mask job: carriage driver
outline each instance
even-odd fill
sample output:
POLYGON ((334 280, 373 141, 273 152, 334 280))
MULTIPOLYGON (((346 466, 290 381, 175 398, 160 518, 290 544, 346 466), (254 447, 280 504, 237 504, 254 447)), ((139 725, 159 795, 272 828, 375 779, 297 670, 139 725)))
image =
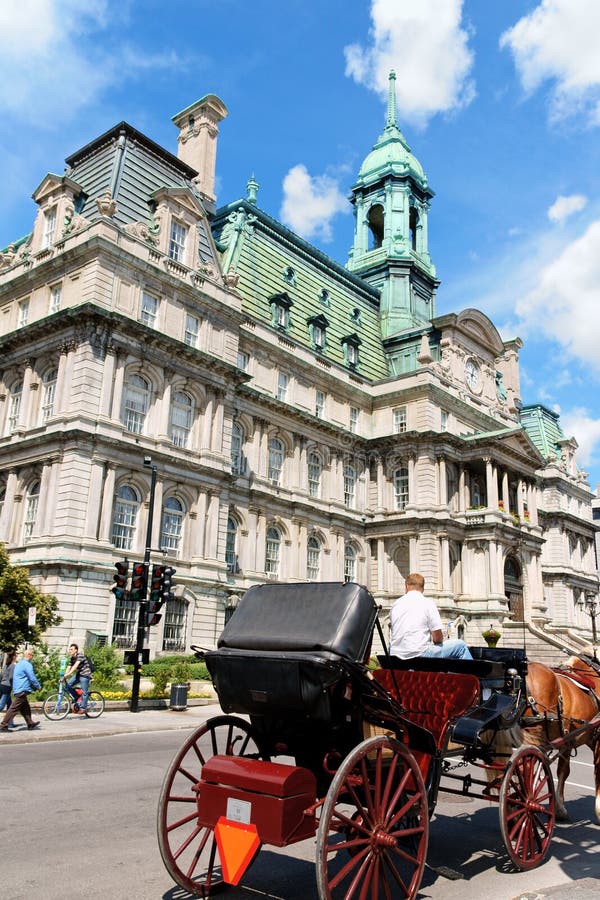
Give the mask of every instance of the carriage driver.
POLYGON ((408 575, 405 582, 406 593, 395 601, 391 609, 391 622, 390 655, 405 659, 421 656, 447 658, 472 659, 470 652, 464 641, 457 639, 443 641, 442 623, 436 604, 423 594, 424 584, 424 577, 416 572, 408 575))

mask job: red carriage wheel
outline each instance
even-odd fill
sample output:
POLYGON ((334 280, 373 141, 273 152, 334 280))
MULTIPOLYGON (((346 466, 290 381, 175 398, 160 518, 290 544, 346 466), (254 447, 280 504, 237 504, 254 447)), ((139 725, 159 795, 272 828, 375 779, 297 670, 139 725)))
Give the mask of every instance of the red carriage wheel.
POLYGON ((173 880, 185 890, 195 895, 207 898, 223 889, 226 885, 222 878, 220 862, 214 830, 198 823, 196 786, 200 779, 202 765, 215 754, 226 754, 261 759, 267 758, 261 752, 252 727, 245 721, 236 717, 223 715, 210 719, 187 739, 174 758, 166 774, 159 797, 157 824, 159 846, 163 861, 173 880))
POLYGON ((343 760, 331 784, 321 814, 317 837, 316 874, 319 900, 384 900, 414 898, 420 886, 427 853, 429 826, 427 796, 420 770, 412 754, 398 740, 382 735, 363 741, 343 760))
POLYGON ((555 795, 553 779, 548 761, 539 748, 525 747, 518 752, 508 767, 502 781, 499 798, 499 809, 501 832, 508 855, 517 869, 522 870, 533 869, 542 863, 548 851, 555 823, 555 795))

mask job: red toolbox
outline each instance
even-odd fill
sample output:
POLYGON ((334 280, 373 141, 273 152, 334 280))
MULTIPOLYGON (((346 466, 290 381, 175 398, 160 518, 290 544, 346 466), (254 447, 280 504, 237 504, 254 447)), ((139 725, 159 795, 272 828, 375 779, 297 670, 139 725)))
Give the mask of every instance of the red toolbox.
POLYGON ((314 809, 306 815, 306 811, 316 803, 316 777, 310 770, 295 766, 227 755, 215 755, 203 765, 197 800, 199 824, 214 827, 220 817, 256 826, 261 843, 284 846, 314 835, 316 828, 314 809))

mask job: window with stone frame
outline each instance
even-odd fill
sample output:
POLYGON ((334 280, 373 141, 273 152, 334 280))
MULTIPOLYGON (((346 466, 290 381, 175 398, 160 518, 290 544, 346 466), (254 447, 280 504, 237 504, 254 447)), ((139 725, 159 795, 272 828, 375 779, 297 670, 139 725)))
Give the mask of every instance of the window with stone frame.
POLYGON ((285 331, 290 327, 291 321, 290 311, 294 301, 284 292, 269 297, 269 302, 271 309, 271 324, 276 327, 285 331))
POLYGON ((395 509, 401 511, 405 509, 409 501, 409 483, 408 468, 405 466, 401 466, 394 471, 393 477, 395 504, 395 509))
POLYGON ((306 575, 307 581, 318 581, 320 576, 321 552, 321 541, 314 535, 308 538, 307 547, 307 571, 306 575))
POLYGON ((18 307, 18 327, 23 327, 28 324, 29 318, 30 306, 30 302, 29 297, 19 302, 18 307))
POLYGON ((321 496, 321 481, 323 465, 321 458, 317 452, 311 452, 308 456, 308 481, 309 495, 312 497, 317 498, 321 496))
POLYGON ((137 624, 139 612, 139 601, 135 601, 128 598, 126 594, 121 598, 116 600, 113 622, 112 637, 112 641, 117 647, 126 649, 135 647, 137 632, 137 624))
POLYGON ((341 342, 343 347, 345 362, 348 367, 355 370, 359 364, 359 348, 362 342, 356 333, 342 337, 341 342))
POLYGON ((42 379, 42 392, 40 410, 40 420, 42 424, 46 423, 53 414, 55 405, 57 381, 58 379, 58 370, 55 366, 54 368, 47 370, 42 379))
POLYGON ((150 384, 144 377, 132 372, 127 379, 124 388, 121 420, 126 429, 133 433, 142 435, 150 402, 150 384))
POLYGON ((394 408, 393 413, 393 432, 396 434, 407 432, 407 407, 405 406, 394 408))
POLYGON ((232 474, 237 475, 241 475, 245 473, 245 458, 243 452, 244 441, 245 437, 242 426, 238 422, 234 422, 232 428, 231 451, 231 460, 232 474))
POLYGON ((358 429, 359 415, 359 409, 355 407, 350 407, 350 431, 353 433, 357 433, 358 429))
POLYGON ((185 448, 189 446, 194 414, 194 405, 192 397, 188 393, 181 391, 175 391, 172 396, 170 412, 170 438, 174 446, 181 448, 185 448))
POLYGON ((242 371, 247 372, 249 368, 250 357, 248 353, 240 350, 238 350, 237 357, 237 367, 241 369, 242 371))
POLYGON ((276 526, 272 526, 267 529, 266 539, 265 562, 265 573, 272 578, 278 578, 280 569, 281 535, 280 531, 276 526))
POLYGON ((141 298, 140 311, 140 321, 144 324, 150 327, 155 328, 157 324, 157 319, 159 304, 159 299, 143 290, 141 298))
POLYGON ((357 555, 356 550, 351 543, 346 543, 344 550, 344 582, 357 582, 357 555))
POLYGON ((10 389, 7 411, 6 428, 6 435, 13 434, 18 427, 21 409, 23 390, 23 380, 19 379, 13 383, 10 389))
POLYGON ((317 418, 322 419, 325 414, 325 393, 316 389, 315 402, 315 414, 317 418))
POLYGON ((184 262, 185 258, 185 251, 188 232, 188 228, 176 219, 172 219, 170 230, 168 252, 168 257, 173 260, 179 262, 184 262))
POLYGON ((307 319, 310 338, 314 349, 320 352, 324 350, 327 344, 327 330, 330 324, 328 319, 324 315, 320 314, 307 319))
POLYGON ((198 348, 200 326, 200 322, 199 318, 186 312, 185 316, 184 333, 184 343, 189 346, 194 348, 198 348))
POLYGON ((128 485, 122 485, 116 493, 112 533, 112 542, 117 549, 128 550, 133 549, 138 515, 140 504, 140 499, 136 490, 128 485))
POLYGON ((62 296, 62 283, 52 285, 50 288, 49 305, 49 313, 57 312, 61 308, 62 296))
POLYGON ((181 552, 182 536, 185 508, 181 500, 176 497, 169 497, 164 501, 161 520, 160 545, 161 551, 166 552, 168 556, 175 557, 179 557, 181 552))
POLYGON ((225 549, 225 560, 228 574, 239 574, 240 571, 238 563, 237 543, 238 535, 238 523, 234 517, 230 515, 227 520, 226 542, 225 549))
POLYGON ((353 465, 346 464, 343 471, 344 483, 344 503, 347 508, 355 508, 356 494, 356 481, 357 479, 356 470, 353 465))
POLYGON ((188 603, 184 600, 180 598, 173 598, 164 607, 165 612, 162 647, 163 651, 174 652, 183 652, 186 648, 187 619, 188 603))
POLYGON ((268 445, 268 478, 271 483, 276 486, 280 485, 283 468, 284 458, 284 446, 282 441, 277 438, 270 438, 268 445))
POLYGON ((42 249, 47 249, 52 245, 56 228, 57 214, 56 206, 47 209, 44 215, 44 224, 42 238, 42 249))
POLYGON ((23 523, 23 542, 27 542, 31 537, 33 533, 38 515, 40 491, 40 482, 36 479, 28 488, 26 492, 23 523))
POLYGON ((282 402, 286 402, 289 384, 289 376, 283 372, 279 372, 278 376, 277 395, 277 399, 282 402))

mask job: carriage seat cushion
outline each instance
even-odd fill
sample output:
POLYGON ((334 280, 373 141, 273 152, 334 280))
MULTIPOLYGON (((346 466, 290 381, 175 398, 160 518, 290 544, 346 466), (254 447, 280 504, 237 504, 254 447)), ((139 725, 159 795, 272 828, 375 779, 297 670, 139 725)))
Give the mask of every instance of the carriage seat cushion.
POLYGON ((377 611, 376 604, 367 589, 355 583, 277 584, 255 585, 245 593, 234 613, 226 625, 218 641, 219 648, 255 651, 330 652, 352 660, 362 662, 369 649, 377 611))
POLYGON ((429 730, 433 736, 438 749, 444 749, 448 726, 478 702, 480 687, 478 678, 474 675, 468 674, 407 670, 378 669, 373 672, 373 676, 391 694, 399 701, 404 710, 407 719, 429 730))

